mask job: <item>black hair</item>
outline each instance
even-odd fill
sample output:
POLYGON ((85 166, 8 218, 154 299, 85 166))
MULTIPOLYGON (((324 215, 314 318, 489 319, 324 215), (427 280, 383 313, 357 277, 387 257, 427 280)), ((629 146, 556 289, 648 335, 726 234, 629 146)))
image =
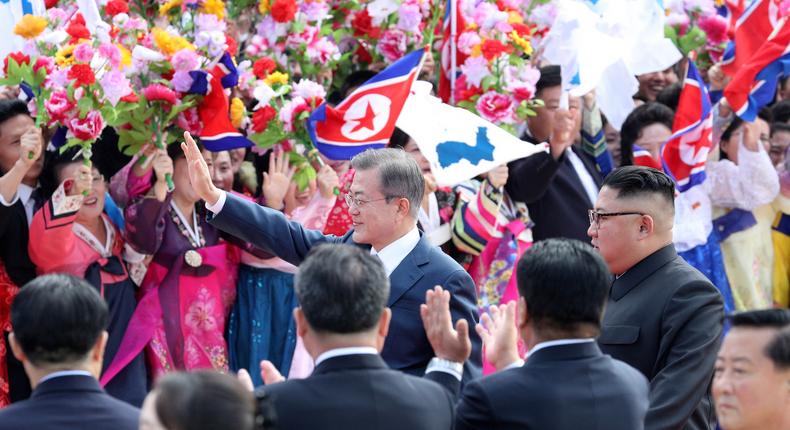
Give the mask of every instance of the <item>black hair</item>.
POLYGON ((543 90, 547 88, 554 87, 562 85, 561 69, 559 65, 547 65, 539 69, 540 73, 540 77, 536 84, 536 89, 535 94, 538 95, 543 90))
POLYGON ((371 70, 364 69, 355 71, 348 75, 338 90, 331 93, 328 98, 328 103, 331 105, 336 105, 346 98, 352 91, 354 89, 358 87, 376 75, 377 73, 371 70))
POLYGON ((72 163, 84 162, 84 158, 81 152, 81 147, 77 146, 68 149, 62 152, 58 149, 45 152, 44 157, 44 162, 42 171, 39 177, 39 181, 42 191, 47 198, 51 197, 60 184, 59 177, 63 168, 72 163))
POLYGON ((656 97, 656 102, 663 104, 668 107, 674 111, 676 111, 679 103, 679 99, 682 91, 682 84, 680 81, 674 83, 667 86, 658 93, 656 97))
POLYGON ((18 99, 14 99, 10 100, 0 100, 0 124, 1 124, 19 115, 25 115, 30 117, 31 115, 26 103, 18 99))
POLYGON ((771 109, 772 120, 775 122, 787 123, 790 119, 790 100, 784 100, 775 104, 771 109))
POLYGON ((589 245, 575 239, 550 239, 537 242, 523 254, 517 265, 517 280, 519 295, 525 299, 528 313, 535 329, 544 339, 559 338, 596 336, 600 329, 600 324, 611 283, 611 274, 602 257, 589 245), (583 328, 588 328, 588 334, 580 335, 583 328))
POLYGON ((311 249, 307 257, 299 266, 295 278, 294 286, 300 306, 311 328, 318 332, 340 334, 359 333, 375 328, 383 311, 389 296, 389 280, 381 261, 370 253, 349 245, 322 245, 311 249))
POLYGON ((730 322, 732 327, 765 328, 781 328, 790 325, 790 310, 786 309, 761 309, 757 310, 739 312, 728 315, 726 318, 730 322))
POLYGON ((772 137, 777 133, 782 132, 786 132, 790 133, 790 124, 781 122, 773 122, 770 127, 770 136, 772 137))
POLYGON ((395 126, 393 133, 390 138, 389 142, 388 147, 393 148, 397 148, 404 149, 410 138, 408 134, 399 128, 395 126))
POLYGON ((11 309, 11 319, 14 336, 25 354, 33 365, 71 364, 86 358, 108 325, 108 308, 96 289, 84 280, 68 274, 52 274, 38 277, 23 286, 14 300, 11 309))
MULTIPOLYGON (((731 122, 721 135, 720 142, 729 142, 733 136, 736 130, 737 130, 745 123, 739 116, 735 116, 731 122)), ((721 160, 729 159, 726 153, 722 148, 721 143, 719 146, 719 155, 721 160)))
POLYGON ((644 128, 654 124, 661 124, 672 130, 674 118, 674 113, 669 107, 657 102, 648 102, 635 108, 626 118, 620 130, 621 160, 621 166, 633 165, 633 145, 639 138, 644 128))
POLYGON ((638 197, 648 195, 659 195, 669 204, 674 208, 674 194, 675 188, 673 180, 663 172, 652 168, 641 166, 625 166, 613 170, 604 180, 602 187, 608 187, 614 190, 618 191, 618 198, 638 197))
POLYGON ((170 430, 208 430, 224 428, 238 430, 253 430, 255 419, 255 402, 252 394, 233 376, 212 371, 198 371, 196 372, 176 372, 165 375, 157 383, 155 387, 156 393, 155 408, 157 416, 164 427, 170 430))
POLYGON ((779 331, 766 347, 765 352, 768 357, 773 363, 775 367, 781 370, 785 370, 790 369, 790 327, 785 327, 779 331))

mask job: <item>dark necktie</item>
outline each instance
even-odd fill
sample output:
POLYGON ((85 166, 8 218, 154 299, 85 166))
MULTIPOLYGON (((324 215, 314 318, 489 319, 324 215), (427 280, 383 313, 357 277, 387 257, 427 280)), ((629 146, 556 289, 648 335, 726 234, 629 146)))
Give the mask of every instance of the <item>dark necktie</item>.
POLYGON ((34 213, 41 209, 46 201, 46 199, 40 187, 36 187, 32 192, 30 197, 34 203, 34 213))

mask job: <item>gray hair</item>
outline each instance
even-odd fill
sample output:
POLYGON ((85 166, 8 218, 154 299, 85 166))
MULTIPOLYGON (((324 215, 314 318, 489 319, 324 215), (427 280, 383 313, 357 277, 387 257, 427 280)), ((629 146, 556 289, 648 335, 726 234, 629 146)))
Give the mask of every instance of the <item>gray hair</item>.
POLYGON ((355 156, 351 161, 351 166, 356 170, 370 170, 377 167, 381 186, 380 190, 388 200, 395 197, 404 197, 409 201, 410 207, 409 214, 416 218, 422 199, 424 191, 424 179, 421 171, 415 160, 401 149, 384 148, 386 149, 369 149, 355 156))
POLYGON ((294 287, 299 304, 311 328, 321 333, 348 334, 365 332, 376 327, 389 297, 390 284, 383 265, 379 258, 358 247, 344 244, 321 244, 311 249, 307 257, 299 266, 295 276, 294 287))

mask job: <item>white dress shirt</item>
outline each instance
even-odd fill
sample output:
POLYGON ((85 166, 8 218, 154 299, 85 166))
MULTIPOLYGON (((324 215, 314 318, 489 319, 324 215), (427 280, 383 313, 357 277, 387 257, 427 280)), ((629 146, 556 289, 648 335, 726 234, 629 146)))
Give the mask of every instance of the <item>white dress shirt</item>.
POLYGON ((220 212, 224 206, 227 197, 225 191, 220 190, 220 196, 217 202, 213 205, 211 205, 207 202, 205 202, 205 207, 212 213, 216 214, 220 212))
POLYGON ((565 154, 568 158, 579 178, 583 186, 585 192, 593 205, 595 204, 598 194, 598 188, 594 180, 582 161, 571 148, 567 148, 565 154))
POLYGON ((7 207, 14 205, 20 199, 25 209, 28 224, 31 225, 34 212, 35 201, 31 198, 34 188, 24 184, 20 184, 17 189, 17 192, 10 202, 5 200, 0 194, 0 203, 7 207))
POLYGON ((371 247, 371 255, 377 255, 382 262, 385 268, 388 278, 392 273, 409 253, 413 251, 420 239, 419 231, 416 226, 405 235, 386 246, 382 250, 378 251, 371 247))
MULTIPOLYGON (((576 344, 595 342, 595 339, 591 338, 582 338, 580 339, 564 339, 542 342, 538 343, 531 349, 527 353, 527 357, 542 349, 556 346, 576 344)), ((524 365, 525 361, 520 359, 500 370, 508 370, 520 367, 524 365)))
POLYGON ((352 355, 367 354, 378 355, 378 351, 372 347, 347 347, 343 348, 339 348, 333 349, 326 351, 318 356, 315 361, 315 366, 318 366, 322 362, 331 358, 342 356, 352 355))
POLYGON ((90 372, 82 370, 68 370, 66 371, 57 371, 49 374, 45 376, 39 380, 38 385, 48 380, 60 377, 69 376, 85 376, 94 377, 90 372))

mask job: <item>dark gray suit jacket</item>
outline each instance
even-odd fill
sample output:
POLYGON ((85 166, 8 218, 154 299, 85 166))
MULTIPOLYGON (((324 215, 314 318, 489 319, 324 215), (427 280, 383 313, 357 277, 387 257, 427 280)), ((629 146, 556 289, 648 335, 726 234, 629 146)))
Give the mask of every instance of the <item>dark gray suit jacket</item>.
MULTIPOLYGON (((393 311, 388 335, 381 355, 391 368, 422 377, 428 363, 434 354, 425 334, 419 311, 420 304, 424 303, 426 291, 439 284, 451 293, 450 309, 453 321, 464 318, 469 324, 473 348, 472 354, 464 369, 464 381, 482 376, 482 364, 481 341, 473 327, 478 321, 475 286, 469 274, 456 262, 437 247, 431 246, 423 234, 415 249, 407 255, 390 276, 391 290, 387 305, 393 311)), ((307 230, 298 223, 287 220, 282 213, 253 203, 228 193, 224 208, 209 221, 216 227, 279 257, 292 264, 299 265, 313 246, 324 243, 347 244, 370 248, 352 241, 352 231, 341 237, 323 235, 320 231, 307 230)))
POLYGON ((573 430, 642 430, 648 404, 648 381, 636 370, 624 363, 603 354, 595 342, 553 346, 538 350, 527 359, 525 365, 519 368, 503 371, 467 384, 456 410, 456 430, 532 429, 573 430))
POLYGON ((673 245, 669 245, 652 254, 630 269, 613 283, 603 321, 602 333, 598 340, 603 352, 627 363, 639 370, 650 380, 650 406, 644 428, 651 430, 686 429, 698 430, 715 428, 716 420, 710 394, 713 369, 722 334, 723 301, 719 292, 708 279, 678 256, 673 245))

